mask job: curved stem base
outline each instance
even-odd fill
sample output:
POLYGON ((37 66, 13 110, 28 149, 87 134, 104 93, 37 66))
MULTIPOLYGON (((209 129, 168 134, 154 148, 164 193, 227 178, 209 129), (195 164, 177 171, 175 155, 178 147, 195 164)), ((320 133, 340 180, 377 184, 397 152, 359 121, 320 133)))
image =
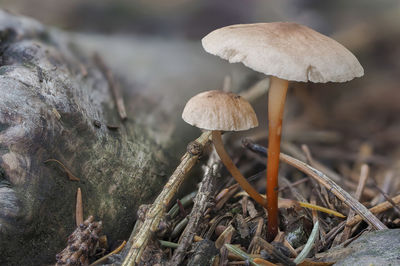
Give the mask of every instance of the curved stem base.
POLYGON ((267 208, 266 199, 261 196, 244 177, 239 170, 235 165, 228 154, 224 148, 222 140, 220 131, 212 131, 212 140, 214 144, 216 150, 222 162, 230 173, 239 185, 248 193, 250 197, 254 199, 254 200, 265 208, 267 208))

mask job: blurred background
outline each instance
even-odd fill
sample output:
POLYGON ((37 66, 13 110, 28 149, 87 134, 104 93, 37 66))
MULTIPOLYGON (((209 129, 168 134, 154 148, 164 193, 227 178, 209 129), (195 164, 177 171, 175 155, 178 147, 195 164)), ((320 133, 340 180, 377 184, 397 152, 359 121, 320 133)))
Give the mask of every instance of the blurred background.
MULTIPOLYGON (((344 174, 360 153, 367 153, 370 163, 375 164, 377 176, 388 169, 399 169, 400 146, 400 2, 396 0, 383 0, 377 1, 355 0, 351 1, 289 0, 274 1, 270 0, 192 0, 137 0, 133 1, 77 0, 62 1, 46 0, 27 0, 23 1, 1 0, 1 7, 11 12, 30 16, 46 24, 71 32, 79 32, 83 35, 100 36, 94 47, 112 46, 115 39, 106 41, 109 36, 129 38, 124 47, 133 43, 132 55, 119 55, 117 49, 110 48, 110 53, 103 54, 106 59, 120 58, 117 64, 110 63, 117 73, 124 73, 128 83, 151 88, 148 93, 156 95, 155 91, 168 84, 181 88, 185 86, 194 89, 181 92, 180 97, 167 97, 165 91, 157 93, 161 97, 152 104, 170 99, 175 107, 167 114, 179 116, 186 100, 196 92, 207 89, 217 89, 226 74, 232 75, 233 90, 242 90, 264 77, 237 64, 235 66, 206 54, 201 48, 200 39, 214 29, 231 24, 279 21, 292 21, 306 25, 337 40, 355 54, 365 69, 365 77, 342 84, 314 84, 292 83, 287 104, 284 131, 288 140, 298 144, 306 143, 310 145, 315 156, 324 161, 353 161, 347 165, 335 165, 344 174), (145 53, 159 56, 149 65, 144 64, 146 60, 140 55, 145 53), (135 73, 135 80, 130 80, 126 65, 140 65, 128 68, 135 73), (157 76, 167 75, 159 83, 151 79, 155 72, 157 76)), ((164 132, 170 131, 187 141, 199 132, 179 122, 178 130, 165 125, 164 132)), ((261 121, 265 121, 266 110, 265 97, 254 104, 261 121)), ((265 132, 266 122, 262 122, 257 132, 265 132)), ((139 104, 135 108, 145 108, 139 104)), ((185 148, 183 144, 179 151, 185 148)))
MULTIPOLYGON (((277 21, 292 21, 311 26, 317 30, 329 35, 338 32, 347 31, 352 27, 369 24, 375 28, 379 24, 388 30, 398 28, 397 22, 399 11, 399 2, 395 0, 369 1, 358 0, 350 1, 340 0, 332 2, 313 0, 285 0, 281 1, 265 0, 223 0, 219 1, 207 0, 172 0, 168 1, 156 0, 115 0, 111 1, 101 0, 89 0, 83 1, 75 0, 63 1, 41 0, 0 0, 1 6, 10 11, 33 17, 46 24, 53 25, 63 29, 72 31, 106 33, 110 34, 121 33, 127 34, 156 35, 171 38, 185 38, 198 40, 213 29, 232 24, 277 21)), ((380 34, 385 34, 386 30, 380 34)))

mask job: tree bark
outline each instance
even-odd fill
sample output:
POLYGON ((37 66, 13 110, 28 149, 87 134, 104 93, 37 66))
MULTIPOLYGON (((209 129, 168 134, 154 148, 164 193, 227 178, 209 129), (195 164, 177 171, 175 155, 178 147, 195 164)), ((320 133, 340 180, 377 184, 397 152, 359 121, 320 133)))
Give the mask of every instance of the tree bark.
POLYGON ((184 125, 179 116, 187 99, 199 91, 219 88, 228 68, 235 73, 233 86, 247 85, 244 81, 248 72, 239 66, 230 66, 205 55, 199 43, 195 44, 179 41, 152 40, 130 37, 113 37, 66 33, 43 25, 32 19, 14 15, 0 10, 0 232, 0 265, 41 265, 55 262, 55 255, 66 246, 66 237, 75 229, 75 197, 78 186, 82 190, 84 217, 91 215, 103 222, 103 231, 108 237, 110 243, 119 239, 127 239, 133 227, 139 205, 152 202, 176 166, 189 141, 199 134, 198 130, 184 125), (121 122, 106 76, 93 58, 94 51, 98 52, 113 73, 121 88, 128 119, 121 122), (59 164, 52 161, 45 163, 47 159, 55 159, 63 163, 81 181, 71 181, 59 164), (118 125, 117 130, 106 125, 118 125))
POLYGON ((55 256, 66 244, 66 236, 74 230, 75 195, 78 187, 82 189, 85 216, 93 215, 104 224, 104 232, 111 241, 124 238, 131 232, 138 206, 142 203, 151 201, 165 182, 169 170, 167 163, 173 161, 150 136, 148 128, 132 119, 122 122, 119 118, 107 80, 90 55, 84 55, 73 49, 64 34, 45 27, 32 19, 17 17, 1 10, 0 15, 1 52, 0 78, 0 265, 41 265, 55 262, 55 256), (44 162, 49 159, 55 159, 63 163, 80 181, 70 181, 60 166, 54 162, 44 162), (108 124, 118 125, 119 129, 108 129, 108 124))

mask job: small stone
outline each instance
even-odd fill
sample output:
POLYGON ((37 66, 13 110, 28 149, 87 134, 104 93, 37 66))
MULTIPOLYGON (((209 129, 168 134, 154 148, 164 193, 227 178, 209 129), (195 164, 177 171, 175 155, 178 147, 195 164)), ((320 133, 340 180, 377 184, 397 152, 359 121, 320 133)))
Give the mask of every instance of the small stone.
POLYGON ((387 230, 382 230, 368 233, 360 237, 346 247, 341 245, 330 250, 328 252, 316 255, 317 258, 322 261, 336 261, 335 265, 400 265, 400 229, 389 229, 387 230))

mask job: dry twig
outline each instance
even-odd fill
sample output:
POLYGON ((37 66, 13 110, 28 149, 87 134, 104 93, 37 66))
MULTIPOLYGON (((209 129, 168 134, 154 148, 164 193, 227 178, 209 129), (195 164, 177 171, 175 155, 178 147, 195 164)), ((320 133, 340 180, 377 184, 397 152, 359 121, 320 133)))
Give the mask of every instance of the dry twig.
POLYGON ((55 162, 59 164, 66 173, 69 179, 69 180, 74 181, 79 181, 80 179, 73 175, 71 171, 63 164, 58 160, 54 159, 49 159, 45 161, 44 162, 44 163, 51 162, 55 162))
POLYGON ((188 223, 184 231, 181 236, 179 243, 179 247, 175 250, 172 258, 169 263, 171 265, 180 265, 187 254, 187 250, 191 244, 196 233, 197 228, 208 206, 210 199, 213 194, 215 180, 218 174, 218 171, 221 166, 220 161, 214 150, 209 159, 208 163, 205 169, 204 177, 201 183, 197 194, 194 200, 194 205, 190 214, 188 223))
MULTIPOLYGON (((393 204, 388 201, 386 201, 373 207, 369 209, 370 212, 374 214, 378 214, 385 211, 390 209, 393 208, 393 204)), ((355 215, 351 220, 347 221, 346 226, 352 227, 353 226, 359 222, 360 222, 364 219, 359 215, 355 215)), ((397 205, 398 204, 400 203, 400 195, 394 196, 396 197, 391 198, 392 202, 397 205)))
MULTIPOLYGON (((390 203, 391 203, 393 207, 395 212, 399 215, 400 215, 400 209, 391 199, 387 193, 390 188, 394 176, 394 172, 392 171, 390 171, 385 175, 383 187, 382 189, 377 185, 375 181, 373 181, 375 184, 376 189, 382 194, 382 200, 378 199, 379 204, 384 199, 390 203)), ((377 204, 372 204, 375 205, 377 204)))
POLYGON ((123 249, 126 244, 126 241, 124 240, 121 245, 114 250, 108 254, 102 257, 91 264, 89 265, 91 266, 95 266, 100 264, 107 260, 109 257, 115 254, 117 254, 123 249))
POLYGON ((142 254, 152 234, 157 231, 159 223, 165 212, 168 205, 190 170, 195 165, 205 146, 209 141, 211 132, 207 131, 201 135, 198 139, 188 145, 188 150, 182 158, 181 162, 169 179, 169 180, 150 208, 147 212, 143 224, 136 235, 132 238, 132 244, 128 253, 122 265, 134 265, 139 263, 142 254))
POLYGON ((353 198, 349 193, 344 190, 333 181, 327 176, 323 173, 316 169, 298 160, 287 155, 280 153, 280 159, 284 162, 293 166, 305 173, 309 175, 315 179, 324 186, 347 205, 351 208, 362 217, 367 222, 374 228, 378 230, 389 229, 375 216, 363 205, 358 201, 353 198))
POLYGON ((99 54, 95 53, 94 58, 94 59, 96 63, 103 73, 106 78, 108 82, 116 103, 118 112, 121 119, 124 120, 127 118, 126 110, 125 107, 122 95, 121 90, 118 83, 114 78, 113 74, 107 66, 102 58, 99 54))
MULTIPOLYGON (((368 223, 374 228, 378 230, 387 229, 387 227, 375 216, 363 205, 352 197, 349 193, 344 190, 333 181, 330 178, 320 171, 299 160, 285 154, 281 153, 280 156, 280 160, 296 168, 315 179, 330 191, 337 197, 358 214, 368 223)), ((255 145, 248 140, 244 140, 244 145, 249 148, 257 152, 261 152, 263 155, 267 155, 267 149, 259 145, 255 145)))
POLYGON ((284 255, 271 244, 266 241, 260 237, 256 236, 255 238, 254 236, 254 241, 263 249, 276 260, 284 265, 292 266, 296 264, 286 256, 284 255))

